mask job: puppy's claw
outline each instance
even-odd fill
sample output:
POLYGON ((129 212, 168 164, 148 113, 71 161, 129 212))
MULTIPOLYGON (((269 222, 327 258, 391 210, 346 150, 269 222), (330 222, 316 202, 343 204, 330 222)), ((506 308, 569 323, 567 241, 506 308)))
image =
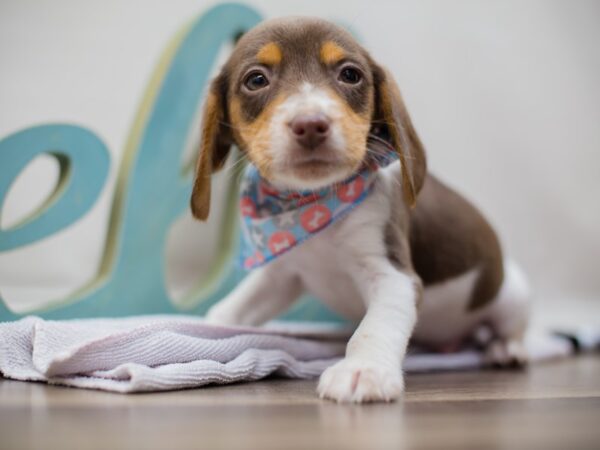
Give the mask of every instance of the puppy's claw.
POLYGON ((318 387, 319 397, 347 403, 384 402, 393 401, 400 397, 404 389, 403 379, 399 368, 392 368, 388 365, 357 359, 347 358, 326 369, 321 376, 318 387))

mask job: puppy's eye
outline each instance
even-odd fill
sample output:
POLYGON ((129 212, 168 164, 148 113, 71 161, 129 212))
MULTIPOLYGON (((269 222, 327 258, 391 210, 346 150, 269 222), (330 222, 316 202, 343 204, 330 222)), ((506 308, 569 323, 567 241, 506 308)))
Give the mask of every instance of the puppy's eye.
POLYGON ((269 85, 269 81, 267 77, 263 72, 257 71, 253 71, 245 77, 244 81, 244 85, 247 89, 251 91, 255 91, 266 87, 269 85))
POLYGON ((362 73, 357 69, 353 67, 343 67, 340 72, 338 78, 342 82, 348 84, 358 84, 362 79, 362 73))

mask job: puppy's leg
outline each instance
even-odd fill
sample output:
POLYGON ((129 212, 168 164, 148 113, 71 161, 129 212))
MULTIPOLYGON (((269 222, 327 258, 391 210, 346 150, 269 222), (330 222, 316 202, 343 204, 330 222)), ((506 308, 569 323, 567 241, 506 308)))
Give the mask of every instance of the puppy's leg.
POLYGON ((487 320, 491 325, 494 337, 487 347, 486 358, 488 363, 502 367, 512 367, 526 365, 528 357, 524 342, 529 319, 530 307, 530 291, 525 276, 514 262, 507 261, 504 268, 505 278, 503 284, 497 297, 491 306, 487 320))
POLYGON ((252 326, 259 325, 272 319, 284 311, 298 298, 302 291, 301 283, 299 278, 282 270, 275 269, 276 263, 254 270, 226 297, 215 305, 207 312, 206 321, 211 324, 232 325, 247 325, 252 326))
POLYGON ((408 341, 411 335, 416 319, 416 307, 417 299, 420 294, 420 280, 413 274, 397 270, 385 257, 368 257, 359 262, 353 271, 353 275, 367 304, 366 314, 347 345, 345 358, 328 369, 322 374, 318 387, 319 396, 343 402, 391 401, 399 397, 404 389, 401 367, 408 341))

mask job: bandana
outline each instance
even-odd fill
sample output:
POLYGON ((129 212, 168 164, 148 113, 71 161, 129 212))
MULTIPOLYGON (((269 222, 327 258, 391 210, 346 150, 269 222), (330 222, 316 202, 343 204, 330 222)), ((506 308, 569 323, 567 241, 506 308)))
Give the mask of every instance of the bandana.
POLYGON ((248 271, 265 264, 297 246, 343 217, 363 201, 371 192, 378 170, 397 160, 396 152, 388 150, 381 152, 369 152, 369 158, 358 171, 345 180, 315 191, 278 190, 261 176, 255 166, 248 164, 241 185, 240 209, 242 230, 241 237, 241 266, 248 271))

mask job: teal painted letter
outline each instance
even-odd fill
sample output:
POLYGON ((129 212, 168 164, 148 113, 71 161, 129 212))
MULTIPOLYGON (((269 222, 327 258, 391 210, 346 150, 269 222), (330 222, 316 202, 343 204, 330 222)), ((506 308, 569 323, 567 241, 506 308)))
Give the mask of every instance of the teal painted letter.
MULTIPOLYGON (((96 278, 68 298, 52 302, 45 311, 33 311, 40 316, 51 318, 61 318, 95 316, 120 316, 145 313, 172 313, 177 311, 168 298, 164 281, 164 249, 167 232, 173 221, 188 207, 191 188, 191 173, 183 172, 180 161, 191 127, 197 127, 196 112, 220 47, 261 21, 260 15, 251 8, 237 4, 223 4, 209 10, 177 36, 162 58, 148 88, 146 98, 141 107, 120 168, 108 234, 107 245, 99 273, 96 278)), ((0 195, 3 200, 12 182, 30 160, 40 152, 50 152, 60 160, 62 176, 56 192, 36 217, 0 234, 0 250, 12 249, 44 237, 70 224, 91 207, 106 176, 108 161, 105 149, 99 140, 86 130, 65 125, 32 127, 4 139, 0 145, 0 195), (97 172, 90 173, 91 165, 96 165, 97 172)), ((198 294, 198 298, 189 302, 191 310, 201 313, 209 304, 227 291, 238 277, 225 266, 208 299, 205 292, 198 294)), ((0 300, 0 320, 10 320, 21 316, 12 312, 0 300)))
MULTIPOLYGON (((232 257, 237 239, 236 185, 233 181, 228 184, 228 202, 219 240, 221 251, 210 272, 185 298, 182 306, 176 308, 169 299, 165 285, 165 244, 168 232, 174 220, 188 208, 193 174, 181 167, 181 156, 193 127, 198 127, 196 112, 221 47, 260 22, 261 17, 254 9, 238 4, 222 4, 211 9, 178 34, 164 53, 150 81, 129 138, 119 170, 104 253, 98 275, 67 298, 51 301, 43 311, 27 311, 51 319, 183 312, 201 314, 213 303, 223 297, 243 276, 233 268, 232 257)), ((0 201, 4 198, 11 184, 29 161, 41 152, 52 153, 61 165, 61 178, 55 192, 42 209, 17 226, 0 232, 0 251, 16 248, 47 236, 69 225, 89 209, 98 195, 106 177, 108 166, 107 152, 101 141, 88 131, 69 125, 50 125, 30 128, 4 139, 0 144, 0 201)), ((330 315, 313 300, 299 304, 287 317, 330 319, 330 315)), ((9 310, 0 297, 0 320, 13 320, 23 315, 9 310)))
POLYGON ((50 154, 58 160, 60 169, 59 180, 57 186, 41 208, 31 214, 20 223, 6 230, 0 230, 0 251, 10 250, 39 240, 71 224, 89 210, 100 193, 106 179, 109 167, 109 154, 104 144, 92 133, 82 128, 71 125, 42 125, 18 132, 0 141, 0 215, 10 187, 17 176, 31 161, 41 154, 50 154))

